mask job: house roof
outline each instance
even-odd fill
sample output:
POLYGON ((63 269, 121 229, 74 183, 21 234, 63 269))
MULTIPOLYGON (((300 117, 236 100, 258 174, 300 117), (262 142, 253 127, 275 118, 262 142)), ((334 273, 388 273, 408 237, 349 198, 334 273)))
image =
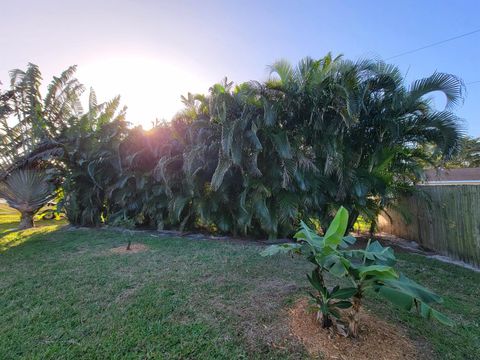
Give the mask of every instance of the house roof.
POLYGON ((425 184, 438 184, 461 183, 480 183, 480 168, 457 168, 455 169, 430 169, 425 172, 426 177, 425 184))

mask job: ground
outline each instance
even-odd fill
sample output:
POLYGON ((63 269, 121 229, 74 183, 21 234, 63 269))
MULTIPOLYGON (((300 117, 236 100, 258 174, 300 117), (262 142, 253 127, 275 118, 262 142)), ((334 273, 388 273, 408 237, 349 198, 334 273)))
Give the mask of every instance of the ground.
MULTIPOLYGON (((18 216, 1 207, 0 214, 0 359, 91 359, 95 358, 130 359, 301 359, 310 357, 304 345, 293 335, 288 320, 289 311, 308 288, 305 273, 311 268, 305 262, 285 256, 262 258, 258 254, 261 247, 256 243, 232 241, 163 238, 146 233, 128 235, 106 230, 67 229, 62 222, 43 221, 38 228, 21 232, 13 231, 18 216), (131 253, 118 250, 126 246, 129 237, 137 250, 131 253)), ((367 304, 368 309, 389 323, 401 327, 418 346, 423 357, 443 359, 477 359, 480 352, 480 273, 411 254, 401 253, 399 266, 402 272, 444 296, 445 303, 439 308, 458 323, 453 329, 421 319, 414 314, 399 310, 373 296, 367 304)))

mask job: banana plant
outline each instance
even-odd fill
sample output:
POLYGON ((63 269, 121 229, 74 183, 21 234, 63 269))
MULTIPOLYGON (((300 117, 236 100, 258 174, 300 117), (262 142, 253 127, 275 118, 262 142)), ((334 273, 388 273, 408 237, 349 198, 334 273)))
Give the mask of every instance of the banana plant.
POLYGON ((363 297, 370 291, 376 292, 397 306, 409 311, 415 308, 420 316, 430 319, 435 319, 444 324, 450 326, 454 323, 447 317, 430 306, 442 303, 442 298, 394 269, 396 259, 393 250, 389 247, 384 247, 377 241, 369 241, 365 249, 352 249, 355 239, 349 235, 345 235, 348 225, 348 211, 341 206, 324 236, 320 236, 303 222, 299 231, 295 236, 297 242, 270 246, 261 253, 264 257, 280 253, 293 253, 300 254, 316 266, 311 275, 307 277, 317 293, 311 295, 316 304, 317 316, 324 328, 332 327, 332 316, 346 325, 349 337, 358 337, 359 327, 359 316, 362 306, 363 297), (325 277, 327 273, 335 278, 348 280, 353 286, 341 289, 337 284, 331 291, 325 284, 325 277), (341 309, 350 309, 342 312, 341 309))
MULTIPOLYGON (((349 265, 346 276, 357 290, 352 297, 352 307, 348 317, 348 334, 353 337, 358 337, 359 321, 359 313, 361 309, 363 296, 368 293, 368 290, 372 290, 399 307, 409 311, 415 308, 420 316, 430 319, 435 319, 446 325, 453 325, 452 321, 447 317, 431 307, 430 304, 442 304, 442 298, 394 269, 396 259, 393 250, 389 247, 384 247, 377 241, 372 242, 370 240, 364 250, 341 250, 340 252, 342 257, 349 261, 349 265)), ((332 273, 335 277, 339 274, 332 273)))
POLYGON ((356 288, 351 287, 349 288, 341 288, 338 285, 330 289, 325 286, 323 277, 317 267, 312 271, 311 276, 307 275, 308 280, 317 292, 317 293, 308 292, 312 299, 310 309, 317 314, 317 320, 322 323, 322 328, 330 328, 333 324, 332 317, 338 321, 341 320, 341 316, 340 309, 346 309, 352 306, 350 299, 356 292, 356 288))
POLYGON ((325 283, 325 273, 334 273, 338 275, 344 275, 348 266, 348 260, 341 257, 336 248, 345 248, 354 243, 356 239, 345 234, 347 228, 348 216, 348 212, 342 207, 337 213, 323 237, 320 236, 303 222, 301 222, 301 226, 299 231, 294 235, 298 243, 288 243, 269 246, 260 254, 263 256, 270 256, 280 253, 294 253, 302 255, 315 266, 310 277, 307 275, 309 281, 317 292, 309 294, 314 301, 313 309, 317 312, 317 318, 321 323, 323 328, 328 328, 333 325, 332 316, 340 321, 341 315, 341 310, 352 306, 350 300, 356 291, 356 287, 340 288, 340 286, 336 286, 332 289, 328 289, 325 283))

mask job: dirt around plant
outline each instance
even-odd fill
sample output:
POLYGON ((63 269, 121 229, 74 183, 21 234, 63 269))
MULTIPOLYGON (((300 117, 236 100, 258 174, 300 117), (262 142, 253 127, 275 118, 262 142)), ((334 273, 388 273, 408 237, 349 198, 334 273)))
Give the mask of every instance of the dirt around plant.
POLYGON ((131 244, 130 248, 131 249, 127 250, 127 246, 125 245, 119 247, 113 248, 110 250, 112 253, 119 254, 129 254, 134 253, 143 252, 148 250, 148 247, 142 244, 131 244))
POLYGON ((425 357, 425 350, 417 348, 415 342, 409 339, 403 329, 385 322, 365 311, 361 312, 360 323, 360 334, 358 339, 347 338, 334 333, 330 330, 320 328, 314 314, 307 311, 308 300, 300 299, 289 311, 290 330, 295 337, 301 341, 310 355, 315 357, 322 356, 326 359, 354 360, 379 360, 420 359, 425 357))

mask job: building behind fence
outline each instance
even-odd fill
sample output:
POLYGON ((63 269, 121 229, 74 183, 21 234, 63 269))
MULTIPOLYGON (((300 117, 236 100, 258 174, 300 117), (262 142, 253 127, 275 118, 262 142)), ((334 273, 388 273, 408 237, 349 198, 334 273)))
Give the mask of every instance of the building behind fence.
POLYGON ((425 247, 447 256, 466 262, 480 268, 480 175, 478 181, 473 179, 461 180, 451 180, 454 176, 450 173, 445 181, 445 176, 430 180, 420 187, 424 195, 415 195, 401 200, 401 208, 407 210, 407 219, 398 212, 389 211, 390 219, 386 216, 380 216, 379 221, 379 230, 410 240, 415 241, 425 247))

